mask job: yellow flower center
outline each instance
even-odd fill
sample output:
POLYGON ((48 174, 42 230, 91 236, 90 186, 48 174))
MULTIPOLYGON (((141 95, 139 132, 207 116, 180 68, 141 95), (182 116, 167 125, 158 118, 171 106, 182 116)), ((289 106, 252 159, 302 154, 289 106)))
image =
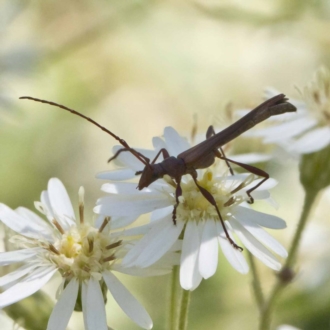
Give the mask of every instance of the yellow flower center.
POLYGON ((121 244, 121 241, 117 241, 110 238, 108 234, 101 232, 95 228, 87 224, 81 224, 79 227, 73 226, 69 231, 62 234, 59 240, 56 241, 49 249, 49 259, 57 266, 63 277, 72 278, 70 277, 75 277, 81 280, 87 279, 92 276, 97 277, 101 277, 100 273, 105 270, 111 268, 111 264, 116 260, 115 253, 121 244))
MULTIPOLYGON (((183 221, 191 220, 196 221, 212 219, 215 220, 220 220, 216 211, 215 206, 210 203, 203 195, 192 179, 187 182, 181 182, 182 194, 179 199, 180 204, 177 209, 177 218, 183 221)), ((212 169, 207 169, 202 178, 198 181, 199 185, 206 189, 214 198, 223 220, 227 220, 230 215, 232 207, 240 203, 245 199, 241 196, 236 196, 231 193, 233 186, 229 187, 224 184, 225 182, 224 178, 214 177, 212 169)))

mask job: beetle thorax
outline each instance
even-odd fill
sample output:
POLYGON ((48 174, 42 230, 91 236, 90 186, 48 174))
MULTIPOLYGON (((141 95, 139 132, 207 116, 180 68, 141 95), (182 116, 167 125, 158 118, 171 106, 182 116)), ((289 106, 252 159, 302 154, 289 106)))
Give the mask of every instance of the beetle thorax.
POLYGON ((182 176, 182 175, 186 174, 186 168, 183 160, 175 157, 169 157, 159 163, 146 165, 141 175, 138 186, 138 189, 141 190, 146 187, 147 187, 153 182, 160 178, 161 178, 165 175, 169 175, 171 177, 175 179, 182 176))

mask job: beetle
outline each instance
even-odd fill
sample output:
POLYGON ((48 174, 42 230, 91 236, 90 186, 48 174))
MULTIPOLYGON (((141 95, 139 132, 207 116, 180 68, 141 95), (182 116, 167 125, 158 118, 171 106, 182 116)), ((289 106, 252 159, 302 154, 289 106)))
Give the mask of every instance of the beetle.
POLYGON ((206 189, 199 185, 197 178, 197 169, 204 169, 209 167, 215 162, 215 158, 219 158, 225 160, 232 175, 233 171, 229 163, 235 164, 256 175, 264 178, 254 186, 246 191, 249 198, 249 204, 254 202, 251 193, 269 178, 269 174, 262 170, 253 166, 235 161, 226 157, 221 147, 261 122, 273 116, 296 111, 295 106, 288 102, 284 94, 279 94, 267 100, 234 123, 219 133, 215 133, 212 126, 209 127, 206 134, 206 140, 184 151, 175 157, 170 155, 166 149, 162 148, 151 162, 148 158, 128 145, 127 142, 90 118, 76 111, 58 103, 27 96, 20 97, 20 99, 27 99, 47 104, 61 108, 81 117, 92 123, 110 135, 120 143, 123 147, 116 152, 108 161, 109 162, 115 159, 123 152, 131 152, 144 166, 144 170, 136 172, 137 175, 141 174, 137 188, 141 190, 165 175, 169 176, 176 182, 175 197, 176 203, 173 208, 172 217, 174 224, 176 224, 176 211, 179 204, 179 198, 182 194, 181 183, 182 176, 188 174, 191 176, 201 193, 215 208, 227 238, 233 247, 242 251, 243 249, 236 244, 230 237, 227 230, 220 212, 215 200, 211 193, 206 189), (156 162, 160 155, 163 155, 163 160, 157 163, 156 162))

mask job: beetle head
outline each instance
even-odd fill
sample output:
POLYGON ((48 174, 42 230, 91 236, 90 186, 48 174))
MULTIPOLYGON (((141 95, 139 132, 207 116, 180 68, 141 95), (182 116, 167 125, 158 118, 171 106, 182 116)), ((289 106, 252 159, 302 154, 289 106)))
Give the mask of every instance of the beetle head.
POLYGON ((154 164, 149 164, 147 165, 146 165, 142 172, 138 185, 137 189, 141 190, 146 187, 147 187, 152 183, 161 177, 163 176, 157 171, 157 166, 154 164))

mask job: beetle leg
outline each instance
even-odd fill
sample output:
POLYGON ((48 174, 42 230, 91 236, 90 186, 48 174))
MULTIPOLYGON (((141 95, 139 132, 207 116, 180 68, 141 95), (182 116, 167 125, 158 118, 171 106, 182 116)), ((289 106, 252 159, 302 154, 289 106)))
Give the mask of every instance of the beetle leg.
POLYGON ((247 190, 246 193, 250 199, 248 202, 248 203, 252 204, 254 203, 254 199, 251 195, 251 193, 261 185, 267 180, 269 179, 269 174, 266 172, 254 166, 234 161, 225 157, 221 157, 221 159, 226 160, 243 168, 249 172, 258 176, 263 177, 263 179, 253 187, 247 190))
POLYGON ((243 248, 239 246, 233 241, 228 232, 223 219, 217 205, 215 200, 212 194, 207 190, 198 184, 196 177, 192 174, 190 173, 196 185, 199 189, 202 194, 206 199, 208 201, 215 207, 217 213, 220 220, 226 236, 231 245, 236 249, 240 250, 238 251, 243 251, 243 248))
MULTIPOLYGON (((164 148, 160 149, 159 151, 153 160, 152 160, 151 164, 154 164, 158 158, 161 153, 163 154, 163 158, 165 159, 170 157, 168 151, 164 148)), ((143 170, 139 171, 138 170, 135 174, 135 175, 139 175, 142 174, 143 170)))
POLYGON ((154 164, 160 155, 161 154, 162 154, 164 159, 168 158, 170 157, 168 151, 164 148, 162 148, 162 150, 161 148, 155 157, 152 161, 151 164, 154 164))
POLYGON ((122 148, 118 150, 112 157, 108 159, 108 163, 117 158, 120 154, 120 153, 128 151, 130 152, 144 164, 146 165, 146 166, 150 164, 150 159, 145 156, 134 149, 132 148, 122 148))
MULTIPOLYGON (((214 150, 214 153, 216 157, 224 159, 229 170, 232 176, 233 174, 234 176, 234 172, 230 164, 227 160, 223 149, 221 148, 223 147, 219 147, 220 151, 218 149, 214 150), (223 157, 225 158, 222 158, 223 157)), ((210 125, 208 129, 206 134, 206 138, 208 139, 214 135, 216 134, 212 125, 210 125)))
POLYGON ((180 177, 176 179, 177 184, 175 192, 175 196, 176 204, 174 206, 172 213, 172 219, 175 226, 176 224, 176 212, 177 208, 179 205, 179 198, 182 194, 181 181, 181 177, 180 177))

